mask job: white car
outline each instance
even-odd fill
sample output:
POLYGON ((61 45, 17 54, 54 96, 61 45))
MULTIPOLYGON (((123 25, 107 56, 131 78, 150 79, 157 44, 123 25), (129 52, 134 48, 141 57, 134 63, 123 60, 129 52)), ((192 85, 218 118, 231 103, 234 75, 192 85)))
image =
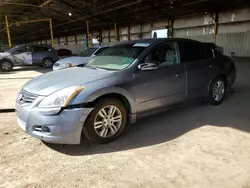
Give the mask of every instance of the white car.
POLYGON ((55 63, 53 67, 53 71, 59 70, 63 69, 77 66, 82 65, 84 65, 88 63, 90 59, 94 58, 97 55, 104 50, 108 48, 108 46, 99 46, 97 47, 93 47, 89 48, 83 52, 80 56, 74 56, 66 58, 59 60, 55 63))

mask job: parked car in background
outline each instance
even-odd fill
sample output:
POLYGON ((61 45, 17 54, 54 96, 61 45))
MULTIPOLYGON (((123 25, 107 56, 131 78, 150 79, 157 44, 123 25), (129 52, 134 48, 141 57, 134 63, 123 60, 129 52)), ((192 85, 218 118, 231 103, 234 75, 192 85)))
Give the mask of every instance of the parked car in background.
POLYGON ((236 71, 235 62, 231 58, 219 53, 215 54, 214 49, 203 43, 191 40, 190 39, 151 39, 125 42, 113 46, 105 50, 83 67, 75 67, 68 70, 57 71, 44 74, 26 83, 17 97, 16 106, 17 122, 22 129, 32 136, 47 142, 66 144, 80 144, 82 132, 88 138, 94 142, 103 143, 111 141, 115 139, 123 133, 127 124, 136 122, 137 118, 144 116, 161 109, 190 100, 198 98, 205 98, 212 104, 216 105, 222 102, 235 81, 236 75, 236 71))
POLYGON ((67 49, 59 49, 58 48, 57 53, 59 57, 68 56, 72 56, 72 51, 71 51, 67 49))
POLYGON ((33 65, 43 66, 47 68, 52 68, 54 63, 58 60, 58 58, 56 50, 50 46, 46 45, 30 44, 26 44, 28 45, 18 45, 6 51, 7 52, 0 53, 0 69, 3 71, 7 72, 12 70, 14 66, 24 66, 33 65))
POLYGON ((83 65, 87 64, 89 60, 93 58, 104 50, 108 48, 108 46, 99 46, 97 47, 93 47, 89 48, 80 54, 80 56, 75 56, 62 59, 58 60, 54 65, 53 68, 54 72, 55 70, 59 70, 71 67, 80 66, 78 65, 83 65))

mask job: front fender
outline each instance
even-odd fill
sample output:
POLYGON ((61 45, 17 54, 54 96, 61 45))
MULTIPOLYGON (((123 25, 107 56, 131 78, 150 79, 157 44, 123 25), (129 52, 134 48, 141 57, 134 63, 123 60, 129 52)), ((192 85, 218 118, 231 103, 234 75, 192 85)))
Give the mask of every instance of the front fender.
POLYGON ((97 91, 88 96, 84 101, 85 103, 92 102, 98 98, 105 95, 110 94, 119 94, 123 96, 128 100, 130 107, 131 112, 132 114, 136 113, 137 109, 135 100, 133 96, 126 90, 120 87, 111 87, 107 88, 104 88, 97 91))
POLYGON ((137 109, 136 103, 134 98, 126 89, 119 87, 108 87, 100 89, 96 89, 96 87, 93 88, 89 90, 87 86, 86 90, 83 90, 72 102, 73 104, 90 103, 94 101, 98 98, 108 94, 119 94, 125 97, 127 100, 130 106, 130 110, 132 114, 136 113, 137 109))

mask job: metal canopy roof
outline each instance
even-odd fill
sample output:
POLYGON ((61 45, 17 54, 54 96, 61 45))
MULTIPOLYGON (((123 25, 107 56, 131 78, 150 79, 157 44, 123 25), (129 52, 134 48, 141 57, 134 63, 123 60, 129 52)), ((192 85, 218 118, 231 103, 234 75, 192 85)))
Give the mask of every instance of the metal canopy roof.
MULTIPOLYGON (((5 28, 4 15, 8 15, 10 24, 19 21, 31 20, 45 18, 52 18, 53 22, 54 36, 62 36, 70 33, 71 35, 86 32, 86 26, 85 22, 89 20, 90 26, 90 30, 100 30, 113 27, 115 21, 119 27, 139 23, 144 23, 162 19, 171 18, 169 19, 196 14, 204 14, 204 12, 217 12, 223 10, 234 9, 240 7, 250 6, 250 0, 157 0, 77 0, 0 0, 0 41, 7 41, 7 37, 5 28), (70 12, 73 16, 68 16, 70 12)), ((15 23, 10 29, 13 42, 23 42, 38 39, 49 38, 49 22, 37 22, 18 26, 15 23)))

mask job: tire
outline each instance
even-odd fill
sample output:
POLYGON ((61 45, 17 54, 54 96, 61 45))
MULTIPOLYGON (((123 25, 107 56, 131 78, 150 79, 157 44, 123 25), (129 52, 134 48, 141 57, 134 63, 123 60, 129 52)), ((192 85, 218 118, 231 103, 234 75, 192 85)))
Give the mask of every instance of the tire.
POLYGON ((4 60, 0 62, 0 70, 4 72, 8 72, 12 71, 13 67, 13 63, 11 61, 7 60, 4 60))
POLYGON ((44 58, 42 64, 43 62, 43 67, 48 68, 52 68, 54 63, 53 60, 54 59, 48 58, 44 58))
POLYGON ((227 87, 225 79, 221 77, 217 77, 219 78, 214 79, 211 84, 210 86, 209 93, 209 100, 212 105, 217 105, 221 104, 224 99, 225 99, 227 92, 227 87))
POLYGON ((95 143, 105 143, 110 142, 114 140, 120 136, 123 133, 127 123, 127 111, 124 106, 119 100, 112 98, 107 98, 100 101, 96 104, 94 109, 90 114, 85 123, 83 130, 83 132, 88 139, 95 143))

